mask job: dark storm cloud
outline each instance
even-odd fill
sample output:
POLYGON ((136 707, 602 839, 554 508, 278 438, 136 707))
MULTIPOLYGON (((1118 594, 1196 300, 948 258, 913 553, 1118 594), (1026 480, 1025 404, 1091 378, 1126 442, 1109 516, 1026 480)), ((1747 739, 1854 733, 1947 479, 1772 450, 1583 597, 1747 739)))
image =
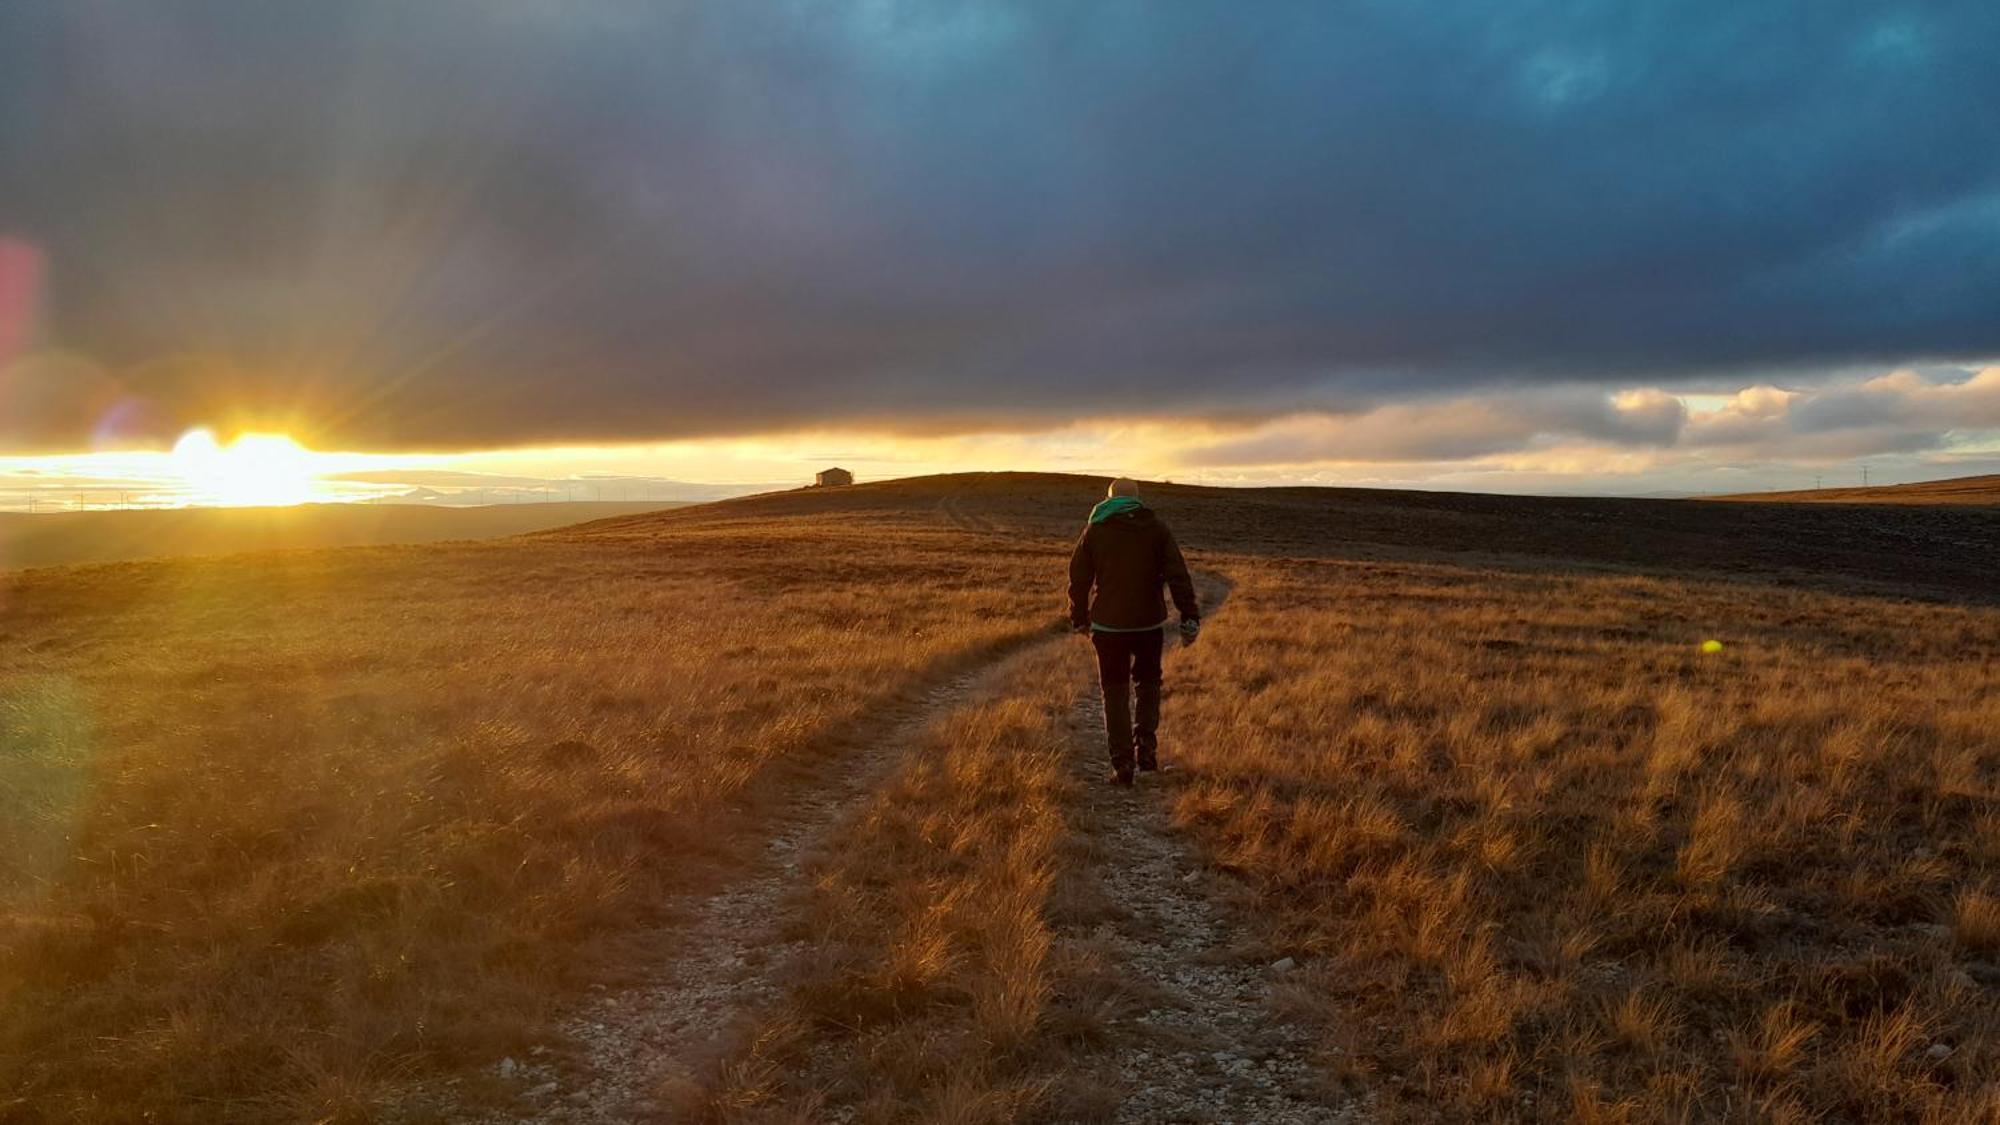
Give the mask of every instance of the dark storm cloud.
MULTIPOLYGON (((40 325, 62 365, 20 364, 0 381, 7 443, 71 444, 105 401, 142 400, 131 416, 217 422, 303 411, 327 445, 442 446, 717 433, 850 420, 934 429, 1089 413, 1334 410, 1489 387, 1968 357, 2000 352, 1999 8, 1983 3, 1895 6, 1800 3, 1073 3, 448 0, 424 4, 233 0, 17 0, 0 12, 0 232, 39 246, 46 266, 40 325)), ((1591 424, 1638 427, 1630 441, 1662 441, 1680 418, 1613 411, 1591 424)))

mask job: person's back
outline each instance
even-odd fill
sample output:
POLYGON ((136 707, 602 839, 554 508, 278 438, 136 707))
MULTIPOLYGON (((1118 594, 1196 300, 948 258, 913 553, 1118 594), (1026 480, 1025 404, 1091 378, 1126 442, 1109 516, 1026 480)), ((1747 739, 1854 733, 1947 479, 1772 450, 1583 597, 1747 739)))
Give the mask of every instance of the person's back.
POLYGON ((1098 657, 1114 781, 1129 783, 1134 768, 1158 769, 1157 745, 1163 630, 1169 619, 1162 589, 1169 591, 1180 614, 1182 636, 1191 642, 1199 626, 1199 612, 1191 577, 1175 539, 1163 521, 1139 500, 1135 483, 1122 479, 1112 482, 1107 499, 1095 507, 1071 557, 1069 591, 1071 625, 1091 636, 1098 657), (1135 686, 1138 706, 1134 716, 1131 697, 1135 686))

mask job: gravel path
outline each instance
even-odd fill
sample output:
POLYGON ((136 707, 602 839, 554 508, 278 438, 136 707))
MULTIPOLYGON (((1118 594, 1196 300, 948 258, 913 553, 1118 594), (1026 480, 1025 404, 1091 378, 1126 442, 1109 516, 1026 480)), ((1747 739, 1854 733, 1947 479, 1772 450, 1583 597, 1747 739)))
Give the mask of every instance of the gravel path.
POLYGON ((801 948, 801 943, 780 941, 783 901, 797 886, 801 856, 893 767, 909 739, 933 718, 966 700, 979 678, 1005 659, 1006 653, 931 690, 918 702, 900 709, 882 735, 872 739, 835 783, 810 791, 794 802, 748 873, 691 907, 687 921, 660 935, 670 955, 649 973, 650 983, 595 998, 558 1029, 576 1048, 559 1063, 553 1055, 501 1060, 495 1073, 520 1091, 519 1105, 511 1111, 476 1111, 457 1106, 452 1083, 416 1094, 384 1115, 391 1120, 439 1120, 486 1125, 525 1122, 602 1123, 654 1119, 665 1111, 651 1099, 715 1058, 756 1012, 782 997, 775 975, 801 948))
MULTIPOLYGON (((1093 805, 1085 827, 1099 836, 1102 892, 1117 910, 1118 922, 1101 925, 1091 937, 1108 948, 1143 990, 1159 997, 1152 1008, 1115 1025, 1113 1061, 1126 1094, 1114 1120, 1120 1123, 1193 1122, 1288 1125, 1366 1120, 1365 1110, 1318 1085, 1307 1060, 1315 1038, 1309 1030, 1278 1020, 1268 1005, 1269 988, 1293 966, 1247 953, 1257 947, 1209 897, 1204 867, 1171 830, 1161 789, 1174 775, 1141 775, 1134 790, 1112 789, 1105 780, 1109 767, 1102 748, 1102 702, 1092 690, 1078 704, 1076 762, 1093 805)), ((1171 767, 1171 707, 1163 724, 1163 759, 1171 767)))

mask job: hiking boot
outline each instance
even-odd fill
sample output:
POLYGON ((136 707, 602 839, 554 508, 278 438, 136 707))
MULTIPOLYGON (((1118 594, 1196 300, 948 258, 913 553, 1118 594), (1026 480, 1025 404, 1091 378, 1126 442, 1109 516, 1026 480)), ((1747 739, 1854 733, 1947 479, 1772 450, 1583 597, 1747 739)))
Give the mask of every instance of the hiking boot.
POLYGON ((1138 761, 1137 768, 1139 772, 1159 772, 1170 770, 1172 766, 1164 766, 1155 758, 1143 758, 1138 761))
POLYGON ((1131 769, 1114 769, 1108 779, 1112 785, 1118 786, 1129 787, 1134 784, 1134 776, 1131 769))

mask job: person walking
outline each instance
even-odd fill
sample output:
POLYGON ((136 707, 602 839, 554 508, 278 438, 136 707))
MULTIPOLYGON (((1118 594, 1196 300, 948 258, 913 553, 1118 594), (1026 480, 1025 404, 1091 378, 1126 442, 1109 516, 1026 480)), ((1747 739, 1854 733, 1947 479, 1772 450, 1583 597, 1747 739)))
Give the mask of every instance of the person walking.
POLYGON ((1199 608, 1188 568, 1170 529, 1139 498, 1136 483, 1121 477, 1111 482, 1106 499, 1095 506, 1071 556, 1069 571, 1069 614, 1073 629, 1090 637, 1098 660, 1113 784, 1132 785, 1134 770, 1157 771, 1164 631, 1169 619, 1161 587, 1171 592, 1184 645, 1193 643, 1200 629, 1199 608))

